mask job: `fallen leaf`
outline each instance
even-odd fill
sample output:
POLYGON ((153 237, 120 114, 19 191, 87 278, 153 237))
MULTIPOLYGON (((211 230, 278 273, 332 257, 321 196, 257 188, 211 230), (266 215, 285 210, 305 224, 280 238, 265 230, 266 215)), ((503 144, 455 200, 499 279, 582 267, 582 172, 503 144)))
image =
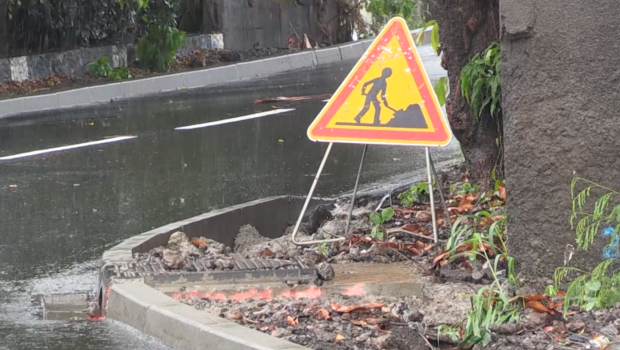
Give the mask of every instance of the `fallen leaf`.
POLYGON ((423 248, 425 249, 423 250, 428 251, 434 248, 434 244, 429 244, 423 248))
POLYGON ((541 303, 540 302, 540 301, 535 300, 531 300, 526 303, 526 307, 529 308, 530 308, 537 312, 542 313, 548 313, 551 311, 541 303))
POLYGON ((420 251, 413 247, 406 247, 407 250, 417 255, 421 255, 420 251))
POLYGON ((478 197, 472 194, 468 194, 464 196, 463 197, 457 209, 458 213, 468 212, 474 209, 474 205, 473 203, 476 199, 478 197))
POLYGON ((233 311, 227 315, 227 319, 230 320, 239 320, 243 318, 243 316, 239 311, 235 310, 236 311, 233 311))
POLYGON ((191 240, 191 243, 195 246, 199 248, 200 247, 207 247, 208 245, 206 241, 199 239, 195 238, 191 240))
POLYGON ((548 300, 548 297, 544 295, 540 294, 530 294, 525 296, 524 298, 526 302, 531 301, 537 301, 548 300))
POLYGON ((545 332, 549 332, 553 330, 553 326, 547 326, 543 328, 544 333, 545 332))
POLYGON ((382 303, 368 303, 366 304, 354 305, 350 306, 346 306, 340 307, 335 309, 336 312, 343 313, 349 313, 355 310, 360 309, 368 309, 381 308, 385 305, 382 303))
POLYGON ((366 324, 366 322, 362 320, 349 320, 351 323, 359 326, 365 326, 366 324))
POLYGON ((294 326, 298 323, 290 316, 286 316, 288 317, 286 319, 288 324, 292 326, 294 326))
POLYGON ((438 255, 434 258, 433 263, 435 264, 441 260, 449 254, 448 250, 447 252, 444 252, 438 255))
POLYGON ((336 303, 332 303, 331 306, 332 309, 335 310, 339 309, 341 307, 340 305, 336 303))
POLYGON ((344 340, 345 338, 344 336, 340 334, 336 334, 335 340, 338 341, 344 340))
POLYGON ((504 185, 500 185, 498 189, 499 193, 499 198, 503 201, 507 200, 506 199, 506 190, 504 185))
POLYGON ((267 248, 261 253, 261 257, 272 257, 276 254, 272 252, 272 251, 267 248))
POLYGON ((330 315, 328 310, 326 309, 320 309, 317 313, 317 318, 320 319, 328 320, 330 319, 330 315))
POLYGON ((383 323, 384 321, 383 319, 373 318, 368 318, 364 320, 366 321, 365 322, 370 325, 375 325, 383 323))
POLYGON ((375 329, 376 331, 380 333, 386 334, 390 334, 391 332, 392 331, 381 329, 378 324, 377 326, 376 324, 375 329))
POLYGON ((558 291, 557 294, 558 297, 566 297, 566 292, 560 291, 558 291))
POLYGON ((415 243, 416 247, 420 249, 424 249, 425 248, 425 244, 424 243, 420 241, 416 241, 415 243))

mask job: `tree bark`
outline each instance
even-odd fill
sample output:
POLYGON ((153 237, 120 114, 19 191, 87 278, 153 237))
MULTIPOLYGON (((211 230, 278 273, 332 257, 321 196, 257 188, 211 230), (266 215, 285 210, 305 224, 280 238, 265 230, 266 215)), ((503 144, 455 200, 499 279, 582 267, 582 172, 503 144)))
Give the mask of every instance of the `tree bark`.
POLYGON ((450 125, 455 136, 461 144, 470 181, 480 185, 485 188, 491 183, 491 173, 496 164, 499 176, 503 176, 503 162, 501 148, 497 146, 496 140, 501 140, 503 123, 501 112, 492 119, 487 109, 478 122, 471 112, 470 107, 460 91, 460 71, 470 60, 477 53, 485 49, 494 41, 499 41, 499 0, 427 0, 432 15, 438 22, 441 47, 443 68, 447 70, 449 79, 450 93, 446 101, 446 109, 450 125))

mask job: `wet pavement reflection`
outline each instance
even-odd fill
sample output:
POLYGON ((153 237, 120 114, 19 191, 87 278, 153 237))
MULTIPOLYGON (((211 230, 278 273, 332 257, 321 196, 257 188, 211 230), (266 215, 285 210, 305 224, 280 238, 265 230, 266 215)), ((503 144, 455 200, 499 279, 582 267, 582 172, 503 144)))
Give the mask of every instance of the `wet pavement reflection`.
MULTIPOLYGON (((167 349, 114 322, 41 322, 30 310, 30 298, 33 293, 82 291, 94 288, 96 263, 104 250, 135 234, 211 210, 268 196, 288 194, 303 195, 307 194, 327 144, 310 142, 305 134, 308 126, 325 103, 319 100, 286 103, 254 104, 256 98, 333 93, 352 66, 352 62, 194 91, 187 91, 167 96, 105 105, 93 109, 49 114, 0 122, 0 158, 67 145, 77 145, 73 149, 35 155, 23 155, 16 159, 0 160, 0 349, 167 349), (189 130, 174 130, 179 127, 228 119, 278 109, 293 110, 242 121, 189 130), (86 143, 119 136, 136 136, 109 143, 81 146, 86 143)), ((424 149, 390 146, 370 146, 362 183, 369 183, 424 167, 424 149)), ((353 185, 362 150, 361 146, 336 144, 324 170, 316 195, 327 196, 350 190, 353 185)), ((434 153, 437 162, 458 157, 460 152, 455 141, 450 146, 434 153)))

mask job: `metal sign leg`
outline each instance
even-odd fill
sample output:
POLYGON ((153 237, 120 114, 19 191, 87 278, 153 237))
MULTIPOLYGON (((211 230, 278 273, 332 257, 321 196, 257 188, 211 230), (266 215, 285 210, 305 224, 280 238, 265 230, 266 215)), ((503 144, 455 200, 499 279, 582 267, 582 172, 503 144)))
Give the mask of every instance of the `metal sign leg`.
POLYGON ((450 216, 446 203, 443 193, 443 189, 441 185, 432 158, 432 157, 429 150, 429 158, 430 162, 431 170, 435 179, 437 183, 437 189, 439 193, 441 202, 443 207, 444 215, 444 221, 449 231, 451 231, 452 226, 450 216))
POLYGON ((433 189, 432 181, 431 168, 430 154, 429 147, 426 147, 425 150, 426 156, 427 170, 429 189, 430 200, 431 206, 431 210, 433 229, 433 234, 434 242, 437 243, 438 241, 438 237, 436 217, 433 189))
POLYGON ((333 145, 333 143, 329 143, 327 150, 316 174, 312 185, 303 207, 300 213, 292 234, 291 240, 294 244, 299 246, 306 245, 311 245, 323 243, 327 243, 343 241, 345 240, 345 237, 338 238, 325 240, 318 240, 299 242, 295 239, 304 216, 317 184, 326 162, 328 158, 333 145))
POLYGON ((345 231, 344 230, 345 236, 349 234, 349 229, 352 213, 354 207, 356 196, 363 167, 368 147, 368 145, 365 145, 363 151, 357 176, 355 183, 354 190, 352 196, 349 210, 346 222, 345 231))

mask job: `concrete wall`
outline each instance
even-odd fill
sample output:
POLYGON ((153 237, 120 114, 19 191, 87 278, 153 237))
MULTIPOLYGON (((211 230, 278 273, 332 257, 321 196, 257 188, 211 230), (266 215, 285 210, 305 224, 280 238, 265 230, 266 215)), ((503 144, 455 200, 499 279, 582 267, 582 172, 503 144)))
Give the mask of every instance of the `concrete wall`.
MULTIPOLYGON (((204 32, 223 32, 226 49, 245 50, 255 47, 288 47, 287 36, 297 33, 302 38, 304 33, 317 40, 321 40, 324 34, 321 28, 321 23, 333 22, 337 23, 337 9, 335 1, 328 1, 321 4, 313 0, 304 1, 299 6, 292 1, 288 2, 272 0, 204 0, 204 32)), ((338 28, 330 25, 327 31, 336 39, 338 28)), ((338 38, 337 43, 350 38, 338 38)))
MULTIPOLYGON (((46 54, 0 59, 0 83, 11 81, 20 82, 31 78, 42 79, 52 75, 81 76, 88 72, 88 64, 106 56, 110 57, 110 64, 114 67, 126 67, 137 59, 135 47, 131 45, 119 45, 80 49, 46 54)), ((186 44, 178 50, 177 55, 182 56, 198 49, 218 49, 223 48, 223 39, 221 35, 195 35, 186 37, 186 44)))
MULTIPOLYGON (((519 262, 523 275, 532 278, 551 278, 555 268, 563 264, 566 244, 575 244, 575 233, 568 224, 571 212, 570 183, 575 176, 581 176, 617 189, 620 172, 620 150, 617 139, 620 132, 617 116, 620 105, 618 85, 620 81, 620 46, 617 42, 618 22, 620 7, 616 0, 595 0, 586 2, 578 0, 501 0, 502 36, 502 79, 505 145, 506 181, 509 193, 507 207, 509 226, 509 249, 519 262)), ((577 252, 570 264, 585 267, 599 262, 602 257, 602 247, 610 238, 599 235, 588 253, 577 252)))

